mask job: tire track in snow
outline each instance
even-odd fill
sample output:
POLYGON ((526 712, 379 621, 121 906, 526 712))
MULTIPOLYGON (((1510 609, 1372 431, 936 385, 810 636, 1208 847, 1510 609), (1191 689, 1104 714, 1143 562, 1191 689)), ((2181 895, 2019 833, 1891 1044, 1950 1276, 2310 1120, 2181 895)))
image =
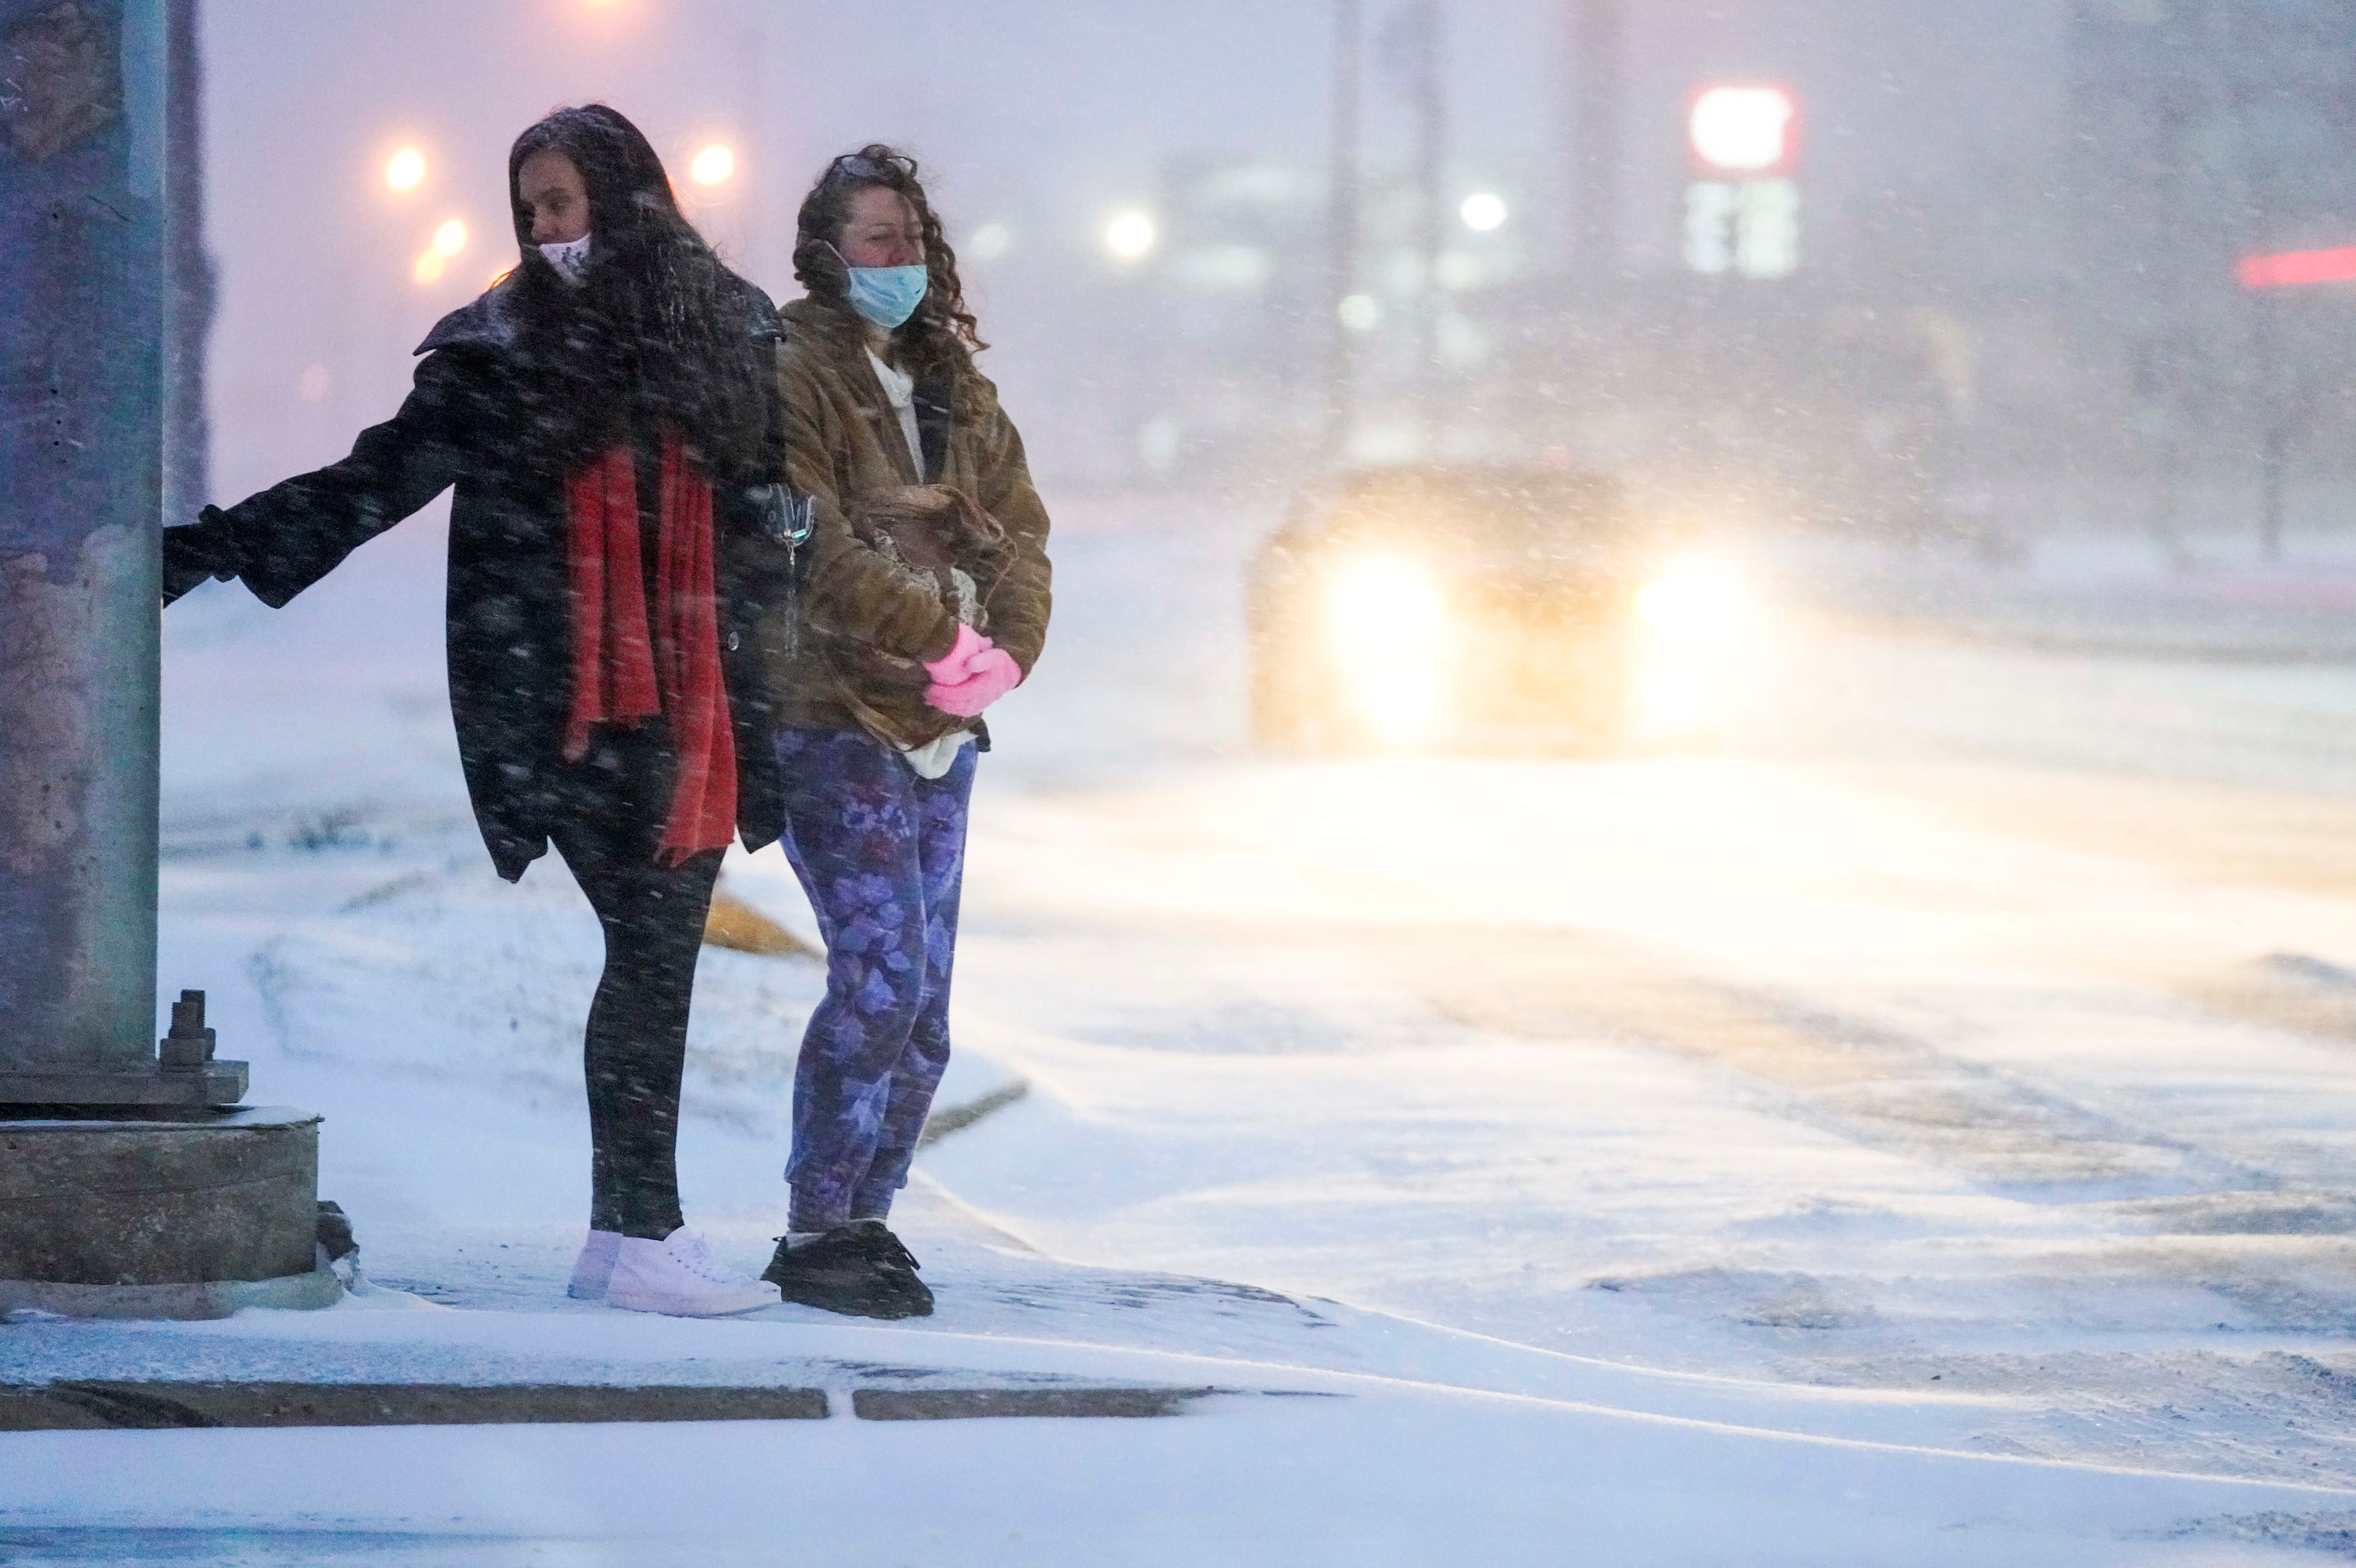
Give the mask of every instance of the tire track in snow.
POLYGON ((2179 986, 2179 994, 2194 1004, 2231 1019, 2356 1046, 2356 972, 2303 953, 2277 952, 2239 966, 2228 974, 2179 986))
POLYGON ((1669 1051, 1772 1084, 1784 1093, 1788 1114, 1858 1143, 1951 1166, 2010 1197, 2068 1201, 2160 1197, 2263 1182, 2263 1174, 2221 1160, 2155 1129, 2136 1126, 2009 1072, 1958 1060, 1894 1029, 1819 1007, 1806 998, 1697 976, 1629 941, 1592 932, 1539 932, 1421 934, 1423 987, 1437 1009, 1465 1024, 1529 1039, 1606 1038, 1669 1051))

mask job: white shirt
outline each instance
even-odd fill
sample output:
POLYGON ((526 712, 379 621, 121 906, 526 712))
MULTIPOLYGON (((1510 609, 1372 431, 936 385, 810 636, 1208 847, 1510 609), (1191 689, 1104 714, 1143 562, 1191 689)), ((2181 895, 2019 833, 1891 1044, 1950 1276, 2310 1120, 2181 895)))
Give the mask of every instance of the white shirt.
POLYGON ((920 483, 925 472, 925 462, 913 397, 914 379, 887 364, 870 348, 867 355, 888 401, 895 413, 920 483))
POLYGON ((941 778, 956 762, 958 751, 977 739, 971 730, 958 730, 921 747, 900 749, 904 759, 918 777, 929 780, 941 778))

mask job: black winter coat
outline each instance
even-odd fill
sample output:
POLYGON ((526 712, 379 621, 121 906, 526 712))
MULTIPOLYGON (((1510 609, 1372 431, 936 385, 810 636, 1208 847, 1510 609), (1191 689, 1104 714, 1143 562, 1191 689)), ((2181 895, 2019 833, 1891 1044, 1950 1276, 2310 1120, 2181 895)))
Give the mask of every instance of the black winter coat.
MULTIPOLYGON (((513 454, 531 449, 520 379, 531 371, 518 355, 519 327, 507 281, 442 320, 423 343, 413 389, 392 419, 361 433, 347 459, 281 483, 226 509, 207 507, 199 523, 164 530, 165 579, 168 594, 211 576, 241 578, 264 603, 282 607, 358 548, 454 486, 447 584, 447 660, 454 720, 466 782, 483 837, 500 876, 513 881, 545 850, 570 701, 572 659, 566 520, 561 485, 513 454)), ((740 835, 750 848, 775 839, 779 821, 769 712, 750 634, 774 599, 783 603, 789 590, 791 555, 764 533, 762 497, 755 487, 737 482, 715 487, 723 668, 736 741, 740 835)), ((777 321, 769 301, 744 283, 747 334, 774 352, 777 321)), ((647 807, 659 813, 669 795, 667 779, 647 807)))

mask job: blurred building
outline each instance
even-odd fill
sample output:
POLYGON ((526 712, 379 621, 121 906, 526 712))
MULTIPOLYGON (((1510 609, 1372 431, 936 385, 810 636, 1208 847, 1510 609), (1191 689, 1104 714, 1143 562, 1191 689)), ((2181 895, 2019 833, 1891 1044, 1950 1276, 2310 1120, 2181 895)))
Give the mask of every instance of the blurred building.
MULTIPOLYGON (((2074 442, 2050 412, 2085 402, 2063 343, 2067 273, 2055 176, 2066 121, 2066 0, 1990 0, 1926 15, 1811 0, 1578 1, 1512 18, 1451 5, 1441 46, 1465 60, 1509 48, 1547 61, 1557 97, 1536 144, 1500 142, 1480 112, 1481 74, 1453 68, 1438 192, 1420 186, 1408 72, 1375 47, 1363 89, 1366 123, 1354 285, 1338 302, 1325 293, 1327 180, 1319 158, 1171 158, 1159 183, 1155 249, 1119 272, 1117 311, 1156 330, 1123 332, 1122 371, 1098 378, 1133 475, 1172 483, 1297 474, 1318 461, 1324 367, 1333 335, 1350 338, 1355 376, 1348 456, 1376 462, 1430 453, 1590 464, 1746 503, 1760 517, 1856 517, 1907 532, 1995 505, 1981 471, 2055 462, 2074 442), (1773 280, 1696 274, 1687 263, 1687 115, 1696 86, 1717 79, 1785 83, 1802 104, 1796 271, 1773 280)), ((1367 6, 1369 44, 1397 37, 1399 5, 1367 6)))
POLYGON ((1359 230, 1345 293, 1329 284, 1329 7, 1256 8, 1219 0, 1183 15, 1007 0, 1021 37, 947 12, 904 37, 887 65, 866 46, 887 9, 865 0, 783 21, 744 0, 482 8, 455 0, 371 0, 296 21, 224 5, 209 8, 211 230, 226 282, 212 376, 220 488, 232 494, 333 456, 399 401, 419 336, 515 258, 501 181, 508 139, 551 104, 601 96, 630 109, 680 171, 715 143, 734 148, 734 174, 684 192, 727 255, 783 298, 793 205, 829 155, 882 134, 923 155, 1037 470, 1054 485, 1290 485, 1325 460, 1327 372, 1341 340, 1355 368, 1348 455, 1375 462, 1430 452, 1593 464, 1743 515, 1987 539, 2002 517, 2077 516, 2187 522, 2244 504, 2254 450, 2271 428, 2315 475, 2349 443, 2344 291, 2308 291, 2260 310, 2233 284, 2233 259, 2248 251, 2356 241, 2355 66, 2345 0, 1985 0, 1871 6, 1835 0, 1445 0, 1429 34, 1442 57, 1435 202, 1424 185, 1429 78, 1400 54, 1410 0, 1366 0, 1359 230), (1699 84, 1777 83, 1797 101, 1794 267, 1775 277, 1694 271, 1688 112, 1699 84), (403 149, 423 158, 409 184, 390 177, 403 149))
POLYGON ((2208 0, 1992 0, 1950 7, 1872 9, 1830 3, 1577 0, 1532 48, 1559 50, 1562 105, 1551 165, 1532 170, 1472 140, 1451 145, 1438 276, 1422 278, 1408 148, 1378 150, 1367 165, 1358 288, 1334 324, 1311 285, 1321 259, 1312 170, 1280 183, 1292 213, 1279 240, 1223 210, 1214 169, 1174 170, 1165 190, 1172 252, 1159 280, 1173 340, 1145 441, 1156 472, 1205 474, 1307 459, 1320 334, 1355 334, 1358 389, 1352 455, 1372 461, 1432 452, 1605 466, 1721 518, 1847 526, 1889 537, 1958 539, 2000 557, 2035 529, 2072 521, 2143 524, 2165 533, 2246 523, 2269 441, 2319 499, 2356 432, 2347 376, 2356 324, 2345 286, 2257 301, 2235 284, 2236 259, 2257 252, 2356 243, 2356 36, 2339 0, 2229 6, 2208 0), (1715 80, 1781 83, 1799 101, 1797 267, 1786 276, 1697 275, 1687 250, 1693 165, 1684 120, 1697 85, 1715 80), (1454 208, 1478 191, 1501 192, 1511 220, 1475 233, 1454 208), (1435 377, 1442 419, 1418 421, 1414 388, 1435 377))
POLYGON ((2348 367, 2356 346, 2356 313, 2346 285, 2312 287, 2259 300, 2235 284, 2238 258, 2356 243, 2356 21, 2340 0, 2277 0, 2241 5, 2183 0, 2079 0, 2070 32, 2071 107, 2066 186, 2075 240, 2069 256, 2075 352, 2106 371, 2106 400, 2150 475, 2149 516, 2163 530, 2198 524, 2221 485, 2239 479, 2275 431, 2309 468, 2346 450, 2351 430, 2348 367))
POLYGON ((1437 375, 1451 409, 1474 404, 1499 360, 1502 340, 1483 320, 1479 302, 1534 270, 1525 179, 1452 172, 1440 247, 1430 279, 1420 253, 1420 195, 1399 169, 1375 168, 1363 193, 1355 283, 1337 309, 1328 297, 1328 183, 1324 166, 1295 159, 1177 157, 1166 164, 1154 204, 1154 244, 1117 277, 1124 306, 1154 323, 1150 340, 1129 342, 1116 400, 1135 432, 1133 476, 1152 484, 1228 481, 1293 473, 1316 461, 1323 431, 1328 347, 1336 331, 1354 340, 1358 408, 1352 454, 1364 461, 1412 456, 1419 449, 1420 313, 1430 312, 1437 375))

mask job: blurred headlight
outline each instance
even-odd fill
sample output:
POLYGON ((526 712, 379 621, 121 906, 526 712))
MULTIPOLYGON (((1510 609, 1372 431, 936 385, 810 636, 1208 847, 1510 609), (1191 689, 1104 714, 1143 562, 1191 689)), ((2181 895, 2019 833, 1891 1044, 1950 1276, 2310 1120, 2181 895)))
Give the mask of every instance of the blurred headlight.
POLYGON ((1396 559, 1374 558, 1355 561, 1339 570, 1330 581, 1327 604, 1329 623, 1336 651, 1347 658, 1381 660, 1394 656, 1403 647, 1433 639, 1445 618, 1444 602, 1436 585, 1415 564, 1396 559))
POLYGON ((1718 645, 1738 633, 1747 619, 1751 605, 1740 581, 1724 563, 1698 559, 1679 563, 1639 591, 1634 604, 1639 620, 1655 635, 1687 645, 1718 645))
POLYGON ((1726 561, 1698 554, 1676 561, 1637 593, 1633 608, 1644 634, 1633 695, 1639 733, 1655 740, 1687 740, 1712 734, 1723 720, 1727 690, 1739 670, 1738 648, 1747 657, 1754 639, 1758 609, 1747 584, 1726 561))
POLYGON ((1710 684, 1701 672, 1686 666, 1665 663, 1644 671, 1637 691, 1639 733, 1655 740, 1681 740, 1708 731, 1716 717, 1710 684))
POLYGON ((1446 605, 1438 585, 1415 563, 1395 558, 1371 557, 1345 564, 1328 580, 1326 604, 1327 623, 1344 697, 1371 733, 1386 741, 1406 743, 1427 739, 1438 729, 1444 707, 1446 605))

